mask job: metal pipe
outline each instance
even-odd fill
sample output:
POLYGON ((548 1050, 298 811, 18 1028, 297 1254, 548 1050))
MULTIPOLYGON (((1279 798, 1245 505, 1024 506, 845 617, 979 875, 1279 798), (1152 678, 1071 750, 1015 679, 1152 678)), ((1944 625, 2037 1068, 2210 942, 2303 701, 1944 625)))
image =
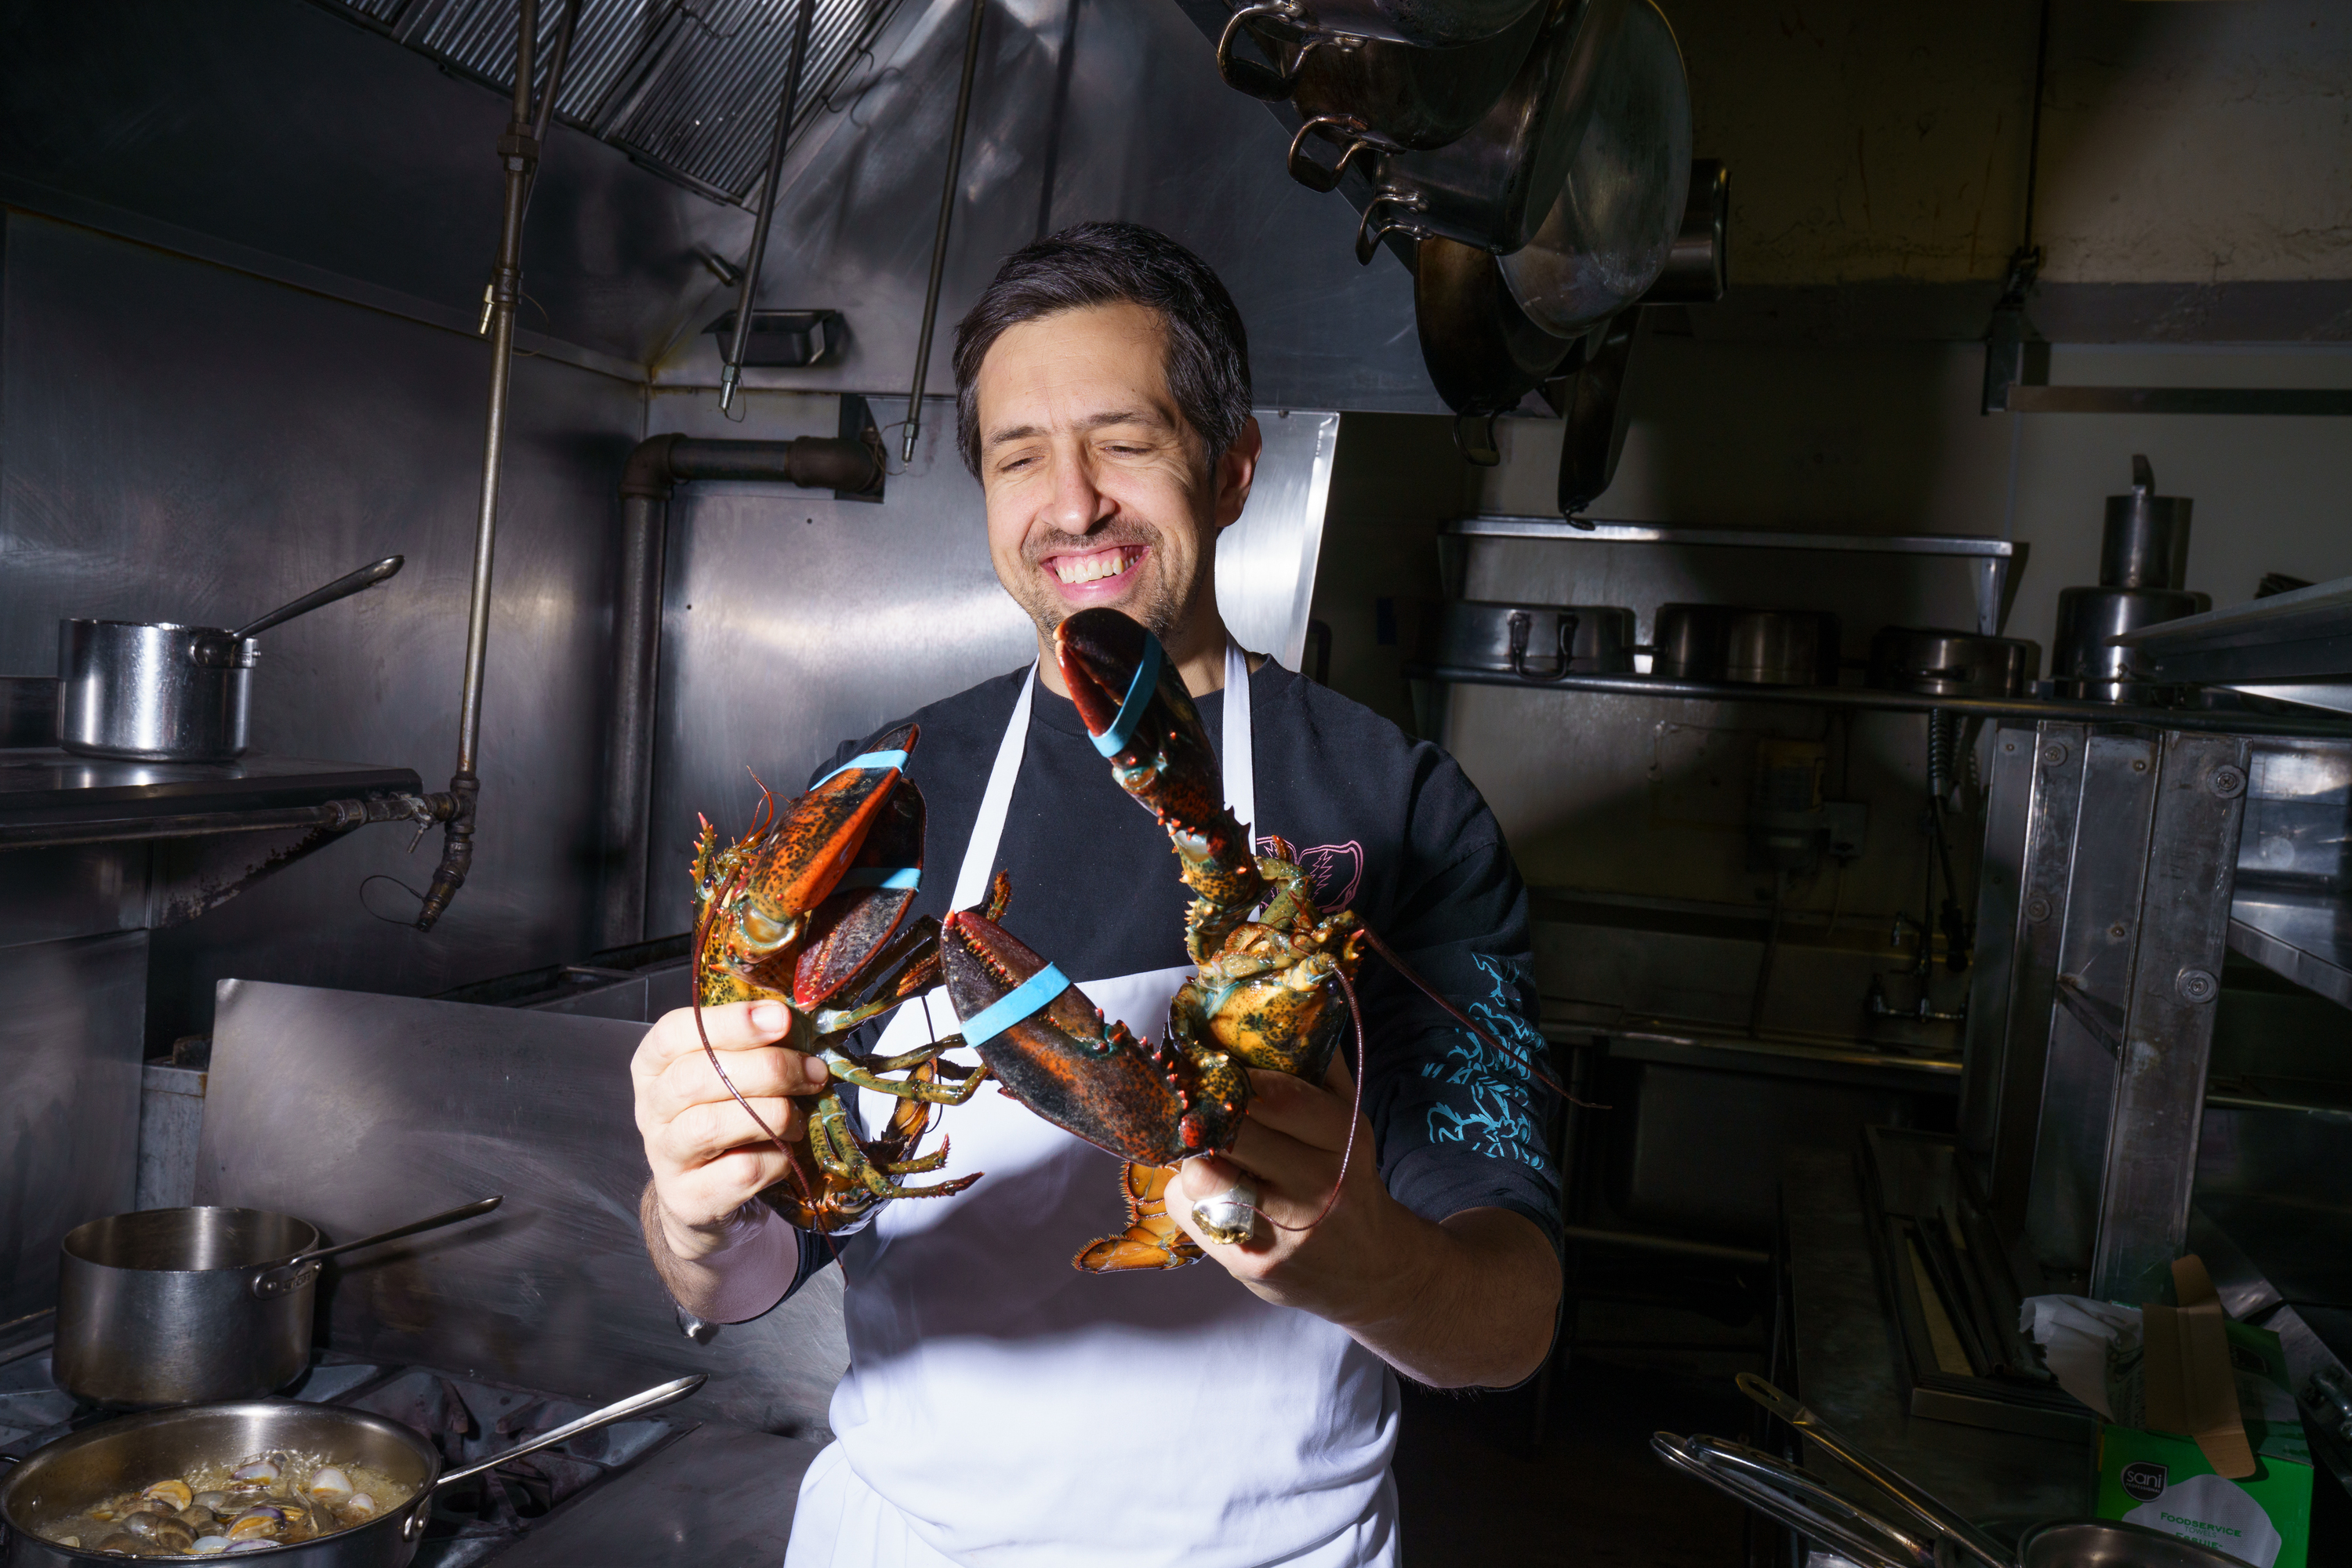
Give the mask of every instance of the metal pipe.
POLYGON ((510 393, 515 313, 519 302, 522 228, 540 155, 539 130, 543 128, 561 88, 561 73, 569 52, 579 0, 567 0, 567 14, 557 40, 541 112, 535 113, 531 101, 539 0, 520 0, 511 119, 496 147, 505 170, 500 233, 483 325, 490 342, 491 362, 456 762, 448 790, 457 806, 446 820, 444 848, 415 923, 419 931, 431 931, 469 874, 479 788, 478 749, 498 510, 510 393))
POLYGON ((719 402, 722 414, 731 408, 751 327, 757 291, 782 167, 788 147, 814 16, 814 0, 801 0, 796 23, 791 66, 778 110, 763 177, 751 245, 740 281, 734 327, 722 370, 719 402))
POLYGON ((633 450, 620 481, 622 527, 620 580, 615 606, 613 689, 603 808, 603 887, 600 903, 601 947, 619 947, 644 941, 662 595, 669 500, 677 482, 702 479, 773 482, 858 493, 878 491, 883 475, 877 453, 863 442, 837 437, 804 437, 782 441, 707 440, 672 434, 649 438, 633 450))
POLYGON ((0 825, 0 849, 165 838, 314 826, 340 832, 372 823, 448 821, 457 810, 456 799, 446 792, 425 795, 397 794, 324 802, 310 805, 51 823, 16 823, 0 825))
POLYGON ((920 429, 920 406, 925 386, 954 205, 986 0, 971 0, 970 17, 945 179, 940 207, 918 350, 902 444, 901 464, 911 463, 920 429))
POLYGON ((1778 687, 1679 680, 1636 675, 1571 675, 1546 679, 1538 686, 1507 671, 1412 663, 1403 668, 1407 678, 1453 684, 1486 685, 1517 689, 1738 702, 1776 702, 1895 712, 1924 712, 1941 709, 1966 717, 2082 721, 2186 731, 2352 740, 2352 721, 2215 710, 2179 710, 2056 699, 1992 699, 1919 696, 1858 687, 1778 687))

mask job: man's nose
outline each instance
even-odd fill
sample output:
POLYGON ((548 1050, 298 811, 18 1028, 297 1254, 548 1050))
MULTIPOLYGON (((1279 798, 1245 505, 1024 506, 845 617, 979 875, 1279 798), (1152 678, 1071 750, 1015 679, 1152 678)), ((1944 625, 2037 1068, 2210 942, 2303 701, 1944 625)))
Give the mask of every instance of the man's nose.
POLYGON ((1057 530, 1076 535, 1085 535, 1116 510, 1116 503, 1099 489, 1083 447, 1076 451, 1066 450, 1055 454, 1055 480, 1053 495, 1047 510, 1047 519, 1057 530))

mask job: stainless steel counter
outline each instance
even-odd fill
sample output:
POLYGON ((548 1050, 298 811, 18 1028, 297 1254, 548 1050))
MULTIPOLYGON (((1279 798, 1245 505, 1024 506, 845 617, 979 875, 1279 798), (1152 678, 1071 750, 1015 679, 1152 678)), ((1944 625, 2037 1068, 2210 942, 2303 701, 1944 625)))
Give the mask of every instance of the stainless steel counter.
MULTIPOLYGON (((2089 1443, 2021 1436, 1908 1415, 1896 1368, 1901 1352, 1876 1278, 1857 1174, 1851 1155, 1792 1152, 1782 1168, 1800 1396, 1858 1445, 1967 1514, 1990 1524, 2078 1515, 2089 1512, 2092 1454, 2089 1443)), ((1807 1466, 1861 1501, 1869 1497, 1832 1461, 1814 1452, 1807 1466)))

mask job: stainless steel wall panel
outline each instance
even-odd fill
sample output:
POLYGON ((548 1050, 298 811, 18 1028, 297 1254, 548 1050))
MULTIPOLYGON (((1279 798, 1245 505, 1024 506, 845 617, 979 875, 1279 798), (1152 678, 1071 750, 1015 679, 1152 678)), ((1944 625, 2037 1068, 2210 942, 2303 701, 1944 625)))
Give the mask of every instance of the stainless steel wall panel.
POLYGON ((223 986, 196 1184, 196 1201, 260 1207, 306 1217, 336 1239, 358 1237, 493 1192, 507 1197, 499 1214, 474 1225, 366 1251, 334 1266, 321 1290, 330 1344, 383 1360, 420 1363, 598 1401, 692 1371, 712 1376, 700 1396, 710 1415, 766 1430, 824 1437, 825 1403, 847 1360, 835 1269, 755 1323, 725 1327, 709 1346, 688 1342, 644 1252, 635 1216, 646 1173, 632 1119, 627 1063, 645 1030, 635 1023, 234 981, 223 986))
MULTIPOLYGON (((828 493, 719 482, 680 485, 672 501, 661 658, 646 934, 658 936, 690 926, 688 868, 698 812, 733 835, 747 826, 758 797, 751 773, 791 794, 841 741, 1035 658, 1034 626, 1000 587, 988 559, 980 493, 952 449, 953 413, 943 401, 929 406, 914 465, 888 479, 885 502, 835 501, 828 493)), ((833 430, 833 398, 752 396, 744 425, 721 420, 712 399, 668 395, 656 399, 653 434, 672 430, 767 439, 833 430)))
POLYGON ((1292 670, 1300 668, 1340 423, 1339 414, 1262 409, 1256 415, 1265 442, 1253 489, 1242 517, 1218 538, 1216 561, 1219 611, 1233 636, 1248 650, 1263 652, 1292 670))
MULTIPOLYGON (((53 673, 57 619, 70 615, 235 624, 374 557, 404 552, 408 566, 387 588, 268 633, 257 672, 252 739, 265 752, 404 763, 437 784, 452 758, 488 360, 474 342, 39 219, 11 214, 0 324, 0 670, 53 673)), ((158 936, 152 1017, 159 1044, 204 1024, 215 979, 230 974, 419 992, 583 955, 591 947, 589 893, 616 508, 613 480, 643 427, 640 394, 623 383, 540 359, 520 360, 489 650, 481 838, 472 880, 431 936, 385 923, 360 902, 362 879, 381 873, 421 889, 431 866, 397 829, 366 829, 289 869, 199 922, 158 936)), ((414 915, 415 900, 379 881, 370 901, 384 916, 414 915)))
MULTIPOLYGON (((991 0, 940 304, 942 332, 970 306, 1007 252, 1082 218, 1127 218, 1155 226, 1192 247, 1220 272, 1248 324, 1257 404, 1279 407, 1443 411, 1420 363, 1409 275, 1385 253, 1366 268, 1353 261, 1353 210, 1295 184, 1282 167, 1287 135, 1264 108, 1216 81, 1210 45, 1175 5, 1116 0, 991 0)), ((911 371, 964 32, 962 0, 906 5, 877 41, 874 56, 832 94, 837 112, 811 126, 790 157, 760 294, 777 307, 826 306, 847 313, 850 341, 835 363, 796 371, 747 370, 746 385, 902 393, 911 371)), ((717 385, 719 351, 706 336, 683 338, 656 371, 663 384, 717 385)), ((934 354, 927 391, 951 392, 949 354, 934 354)), ((698 327, 728 306, 714 287, 698 307, 698 327)))
POLYGON ((1976 937, 1964 1037, 1964 1077, 1958 1122, 1960 1170, 1979 1204, 1988 1204, 1992 1157, 1997 1138, 2011 990, 2017 982, 2024 910, 2025 855, 2038 742, 2035 731, 2027 724, 1996 725, 1987 750, 1985 826, 1974 917, 1976 937))
POLYGON ((2087 1269, 2097 1232, 2100 1196, 2114 1111, 2116 1064, 2132 972, 2149 853, 2149 814, 2157 780, 2158 743, 2140 735, 2092 732, 2082 743, 2080 813, 2072 839, 2063 899, 2054 917, 2061 924, 2051 1011, 2044 1015, 2049 1047, 2040 1077, 2039 1123, 2024 1224, 2028 1246, 2035 1258, 2051 1270, 2076 1274, 2087 1269))
POLYGON ((2115 1085, 2115 1109, 2105 1156, 2098 1233, 2091 1261, 2090 1293, 2102 1300, 2159 1300, 2172 1262, 2185 1245, 2246 786, 2248 742, 2241 737, 2174 733, 2163 737, 2152 815, 2151 847, 2115 1085))
POLYGON ((84 1222, 130 1208, 134 1198, 141 1097, 142 1014, 147 968, 148 933, 137 931, 0 948, 0 1322, 55 1304, 58 1247, 66 1232, 84 1222))

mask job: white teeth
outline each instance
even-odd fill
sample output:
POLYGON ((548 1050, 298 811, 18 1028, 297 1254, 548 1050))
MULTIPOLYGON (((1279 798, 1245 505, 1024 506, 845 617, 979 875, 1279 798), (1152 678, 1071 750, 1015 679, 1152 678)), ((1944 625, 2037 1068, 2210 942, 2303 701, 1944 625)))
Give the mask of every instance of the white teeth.
POLYGON ((1128 563, 1127 552, 1123 547, 1082 557, 1065 558, 1056 563, 1055 569, 1059 579, 1064 584, 1077 585, 1119 574, 1126 569, 1128 563))

